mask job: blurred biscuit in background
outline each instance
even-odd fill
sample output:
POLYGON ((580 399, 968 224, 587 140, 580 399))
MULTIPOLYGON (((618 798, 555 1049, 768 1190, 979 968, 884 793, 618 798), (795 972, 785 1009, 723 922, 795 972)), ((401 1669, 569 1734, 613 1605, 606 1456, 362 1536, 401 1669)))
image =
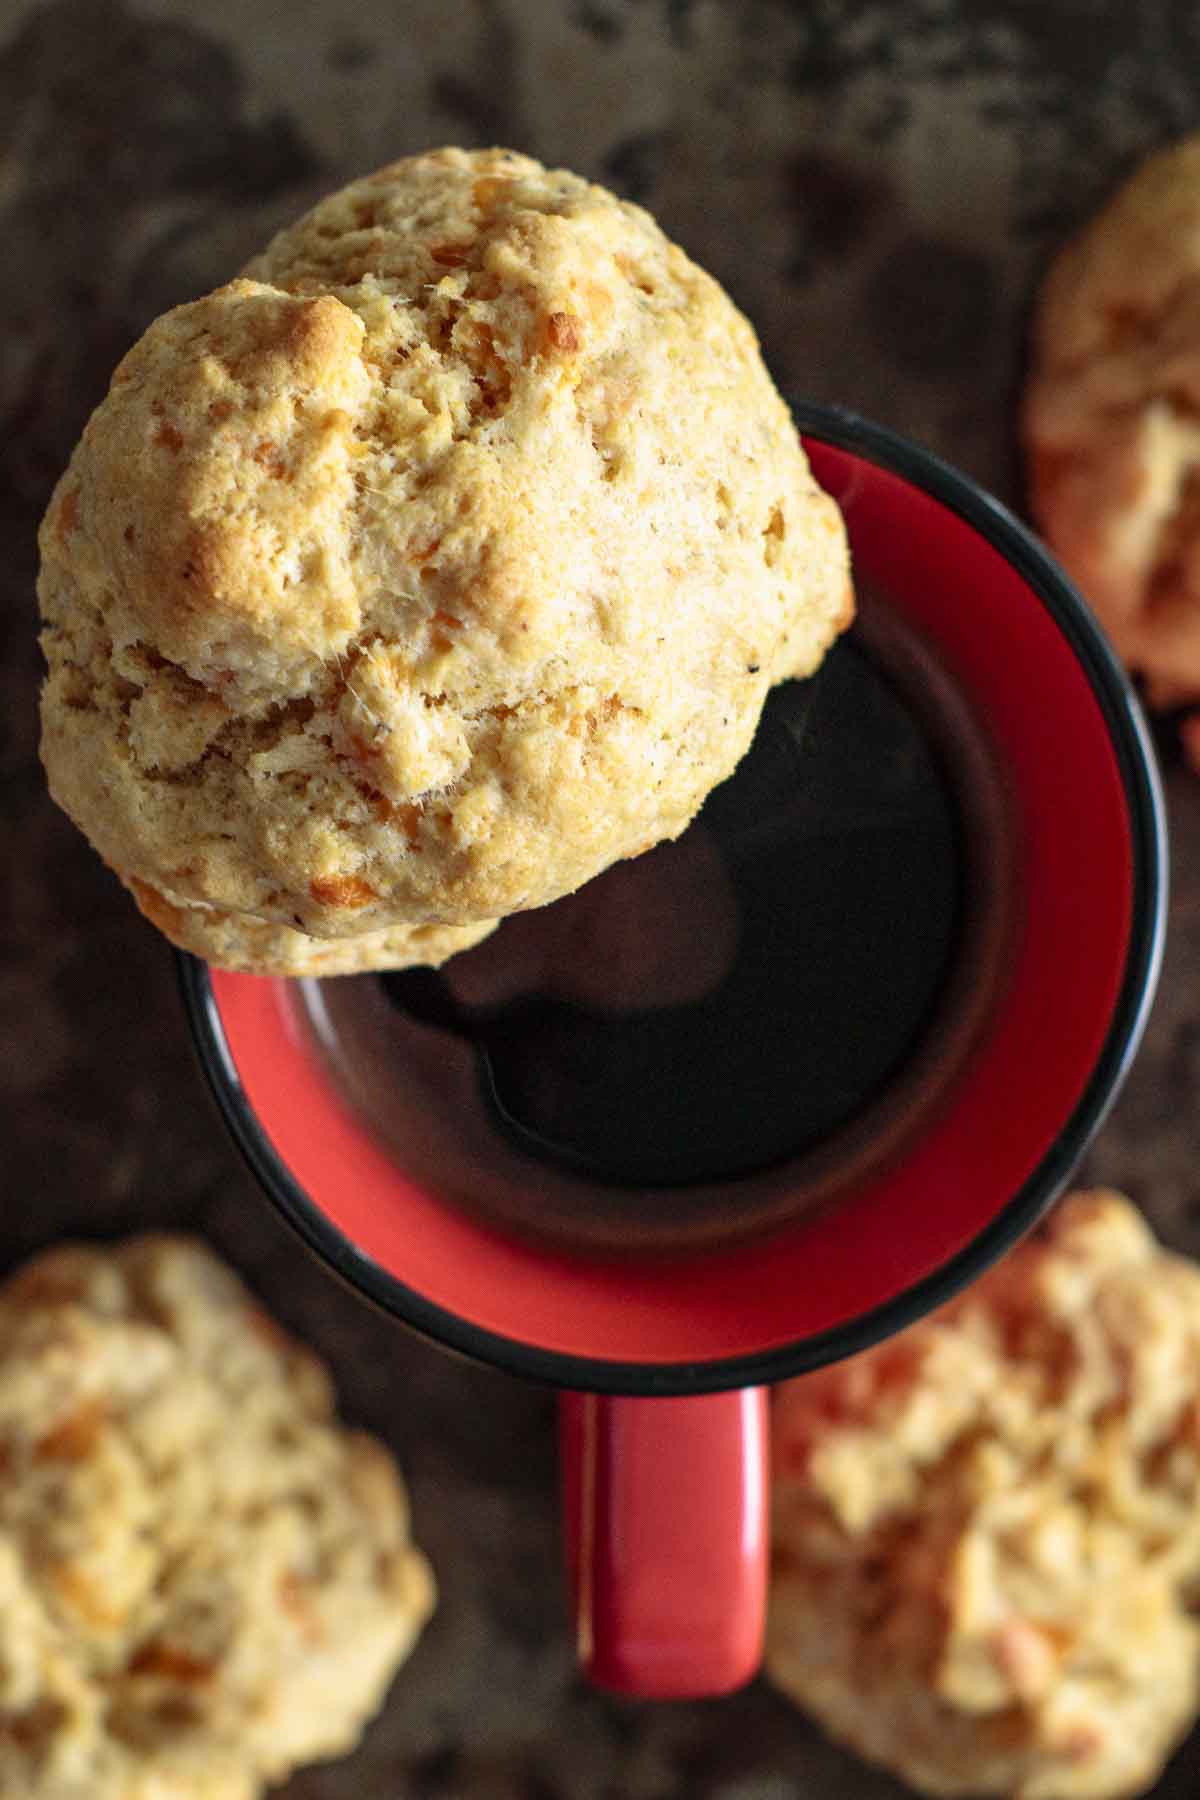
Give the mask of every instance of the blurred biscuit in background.
POLYGON ((199 1243, 145 1236, 110 1248, 68 1246, 37 1257, 0 1290, 0 1796, 5 1800, 251 1800, 299 1765, 351 1749, 433 1609, 434 1585, 426 1560, 411 1543, 404 1489, 388 1453, 375 1440, 337 1425, 330 1382, 321 1364, 263 1315, 237 1278, 199 1243))
POLYGON ((1136 1210, 1115 1192, 1074 1194, 1041 1229, 958 1301, 879 1348, 778 1389, 774 1407, 773 1571, 767 1658, 769 1678, 840 1740, 929 1795, 1005 1796, 1005 1800, 1109 1800, 1145 1792, 1200 1707, 1200 1629, 1188 1605, 1200 1575, 1200 1269, 1160 1248, 1136 1210))
MULTIPOLYGON (((1190 138, 1149 158, 1097 216, 1059 253, 1039 296, 1022 418, 1030 506, 1034 521, 1096 612, 1126 664, 1144 679, 1147 699, 1157 709, 1200 705, 1200 138, 1190 138)), ((1185 734, 1200 766, 1195 728, 1185 734)))

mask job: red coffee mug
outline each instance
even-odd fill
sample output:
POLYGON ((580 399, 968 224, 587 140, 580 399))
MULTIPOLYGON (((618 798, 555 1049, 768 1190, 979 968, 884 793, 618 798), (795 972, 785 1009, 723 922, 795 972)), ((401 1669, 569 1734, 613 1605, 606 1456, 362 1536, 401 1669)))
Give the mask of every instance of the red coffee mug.
POLYGON ((181 957, 185 1001, 206 1074, 233 1135, 270 1196, 311 1247, 360 1292, 442 1344, 560 1388, 564 1515, 581 1662, 601 1686, 652 1697, 720 1694, 752 1677, 760 1656, 766 1565, 765 1385, 861 1350, 945 1301, 1014 1244, 1054 1199, 1109 1108, 1140 1038, 1161 959, 1166 883, 1164 811, 1146 728, 1128 682, 1085 605, 1036 541, 997 503, 935 458, 851 414, 801 406, 796 413, 817 478, 840 501, 851 539, 857 583, 878 591, 908 640, 925 646, 986 744, 1005 825, 994 846, 1007 903, 1006 937, 993 951, 988 1005, 961 1039, 953 1075, 909 1128, 823 1172, 802 1206, 781 1209, 761 1232, 644 1257, 547 1241, 504 1229, 414 1179, 340 1089, 318 1054, 295 983, 221 973, 181 957))

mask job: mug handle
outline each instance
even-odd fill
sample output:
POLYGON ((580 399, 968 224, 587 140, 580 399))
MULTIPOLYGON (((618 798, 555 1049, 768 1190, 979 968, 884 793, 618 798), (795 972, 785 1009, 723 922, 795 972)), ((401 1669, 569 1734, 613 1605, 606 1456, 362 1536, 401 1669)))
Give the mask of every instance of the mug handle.
POLYGON ((766 1390, 750 1388, 700 1396, 647 1398, 567 1392, 560 1396, 559 1411, 564 1534, 580 1664, 591 1681, 607 1690, 649 1698, 696 1698, 727 1693, 753 1678, 761 1658, 766 1592, 767 1532, 766 1390))

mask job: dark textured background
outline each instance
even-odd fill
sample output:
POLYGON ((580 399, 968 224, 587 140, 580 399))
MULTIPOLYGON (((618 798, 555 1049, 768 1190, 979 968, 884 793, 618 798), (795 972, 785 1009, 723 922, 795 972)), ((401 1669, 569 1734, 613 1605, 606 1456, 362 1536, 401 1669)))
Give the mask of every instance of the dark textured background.
MULTIPOLYGON (((1200 124, 1200 13, 1191 0, 866 0, 730 0, 363 0, 278 3, 70 0, 35 6, 0 0, 0 582, 0 1269, 63 1233, 109 1234, 151 1224, 201 1229, 238 1264, 278 1313, 335 1364, 347 1411, 392 1441, 411 1479, 418 1534, 440 1573, 441 1611, 357 1756, 295 1778, 289 1800, 812 1800, 896 1800, 905 1790, 845 1758, 761 1684, 726 1702, 652 1707, 614 1702, 583 1690, 573 1673, 558 1582, 551 1397, 428 1348, 374 1315, 314 1266, 265 1206, 219 1129, 190 1060, 167 952, 44 794, 35 752, 34 531, 50 489, 115 360, 155 313, 228 277, 271 229, 347 177, 431 142, 504 142, 600 178, 647 205, 752 315, 782 386, 857 407, 931 445, 1016 502, 1011 409, 1031 288, 1049 251, 1145 149, 1200 124)), ((1200 782, 1177 769, 1165 742, 1177 877, 1164 986, 1143 1053, 1087 1173, 1127 1185, 1171 1242, 1200 1254, 1200 782)), ((1193 1800, 1200 1783, 1200 1739, 1194 1739, 1155 1791, 1164 1800, 1193 1800)))

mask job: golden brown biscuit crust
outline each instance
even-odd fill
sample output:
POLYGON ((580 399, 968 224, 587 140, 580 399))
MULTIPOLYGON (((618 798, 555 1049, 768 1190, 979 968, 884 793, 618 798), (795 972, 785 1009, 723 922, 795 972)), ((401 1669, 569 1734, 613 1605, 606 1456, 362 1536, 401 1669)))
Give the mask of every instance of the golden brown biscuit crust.
POLYGON ((314 938, 292 928, 198 906, 178 906, 134 877, 127 883, 140 912, 178 947, 218 967, 236 972, 287 978, 325 978, 422 966, 438 967, 450 957, 477 944, 496 929, 496 920, 465 926, 422 925, 393 927, 342 939, 314 938))
POLYGON ((501 151, 448 150, 400 162, 332 196, 267 247, 244 279, 159 319, 121 364, 58 489, 43 526, 41 591, 49 666, 42 747, 52 791, 114 867, 166 897, 335 939, 410 923, 470 924, 555 899, 615 860, 678 833, 747 747, 770 683, 811 671, 852 610, 845 539, 836 505, 817 488, 746 320, 644 213, 575 177, 501 151))

